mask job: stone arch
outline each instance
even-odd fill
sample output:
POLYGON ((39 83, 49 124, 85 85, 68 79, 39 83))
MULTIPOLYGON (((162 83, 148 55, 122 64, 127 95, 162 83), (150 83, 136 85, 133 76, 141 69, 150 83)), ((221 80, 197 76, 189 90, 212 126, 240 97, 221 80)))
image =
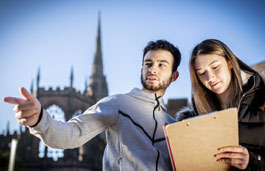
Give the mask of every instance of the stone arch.
POLYGON ((61 98, 63 97, 52 98, 46 97, 43 97, 39 98, 41 104, 44 109, 46 109, 53 105, 57 105, 64 113, 64 118, 68 118, 65 116, 68 114, 68 110, 67 103, 65 103, 66 99, 61 98))

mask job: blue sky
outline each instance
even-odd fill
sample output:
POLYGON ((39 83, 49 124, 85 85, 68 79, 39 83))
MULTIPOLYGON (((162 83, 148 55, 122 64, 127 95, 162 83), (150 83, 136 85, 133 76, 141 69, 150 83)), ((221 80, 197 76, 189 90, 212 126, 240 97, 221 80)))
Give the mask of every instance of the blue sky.
MULTIPOLYGON (((96 37, 98 14, 101 10, 102 41, 104 72, 108 81, 109 94, 126 93, 134 87, 141 88, 140 75, 143 48, 149 40, 165 39, 178 46, 182 53, 182 60, 179 69, 180 75, 178 80, 170 86, 164 97, 165 101, 171 98, 177 98, 190 97, 190 86, 188 70, 188 60, 193 47, 202 40, 210 38, 219 39, 227 44, 237 56, 249 65, 255 64, 265 60, 265 1, 261 0, 215 0, 191 0, 179 1, 161 0, 157 1, 153 0, 144 1, 136 0, 132 1, 108 0, 89 1, 81 0, 72 1, 68 0, 0 0, 0 76, 1 80, 0 97, 11 96, 20 96, 19 87, 24 86, 29 89, 33 78, 35 88, 36 82, 37 67, 41 67, 41 75, 40 86, 47 88, 51 86, 56 89, 57 85, 62 88, 70 84, 70 68, 74 66, 74 87, 83 92, 85 79, 91 75, 96 37)), ((12 111, 13 106, 0 101, 0 135, 10 120, 10 129, 17 129, 18 125, 12 111)))

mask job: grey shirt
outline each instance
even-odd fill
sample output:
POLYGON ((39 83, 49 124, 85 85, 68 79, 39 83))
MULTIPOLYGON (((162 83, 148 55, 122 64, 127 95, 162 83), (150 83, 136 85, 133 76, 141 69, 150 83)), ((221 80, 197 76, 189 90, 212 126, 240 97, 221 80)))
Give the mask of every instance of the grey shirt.
POLYGON ((158 98, 155 94, 146 92, 135 87, 130 93, 115 95, 104 98, 94 105, 89 108, 81 115, 75 117, 66 122, 54 121, 49 114, 44 109, 43 115, 38 125, 30 129, 30 132, 34 135, 38 137, 47 145, 54 148, 66 149, 79 147, 80 146, 102 132, 105 131, 107 143, 103 158, 103 170, 107 171, 114 170, 130 171, 137 170, 145 171, 146 170, 172 170, 169 155, 163 130, 163 125, 174 122, 175 121, 166 111, 162 98, 158 98))

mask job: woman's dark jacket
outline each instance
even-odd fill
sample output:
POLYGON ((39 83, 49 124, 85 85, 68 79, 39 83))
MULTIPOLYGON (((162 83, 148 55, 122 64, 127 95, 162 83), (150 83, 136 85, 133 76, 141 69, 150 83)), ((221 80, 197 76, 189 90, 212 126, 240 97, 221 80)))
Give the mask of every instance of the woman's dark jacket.
MULTIPOLYGON (((239 144, 247 148, 249 152, 250 156, 249 164, 246 170, 257 171, 265 171, 265 88, 264 81, 260 75, 255 71, 239 60, 240 67, 242 71, 246 73, 250 76, 248 80, 243 87, 243 94, 240 100, 238 109, 239 129, 239 144)), ((177 120, 181 120, 189 118, 198 115, 196 111, 195 104, 193 110, 179 112, 177 115, 177 120)))

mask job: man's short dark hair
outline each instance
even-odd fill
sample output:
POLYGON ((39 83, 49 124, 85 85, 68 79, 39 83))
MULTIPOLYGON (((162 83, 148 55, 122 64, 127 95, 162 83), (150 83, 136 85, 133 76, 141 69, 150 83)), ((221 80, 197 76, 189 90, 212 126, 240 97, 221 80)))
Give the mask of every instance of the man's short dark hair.
POLYGON ((158 40, 156 41, 150 41, 144 49, 143 56, 143 64, 144 62, 144 57, 148 51, 153 50, 166 50, 170 52, 173 56, 174 57, 174 61, 173 65, 172 72, 177 71, 177 69, 180 63, 181 59, 181 54, 178 48, 173 45, 167 41, 165 40, 158 40))

